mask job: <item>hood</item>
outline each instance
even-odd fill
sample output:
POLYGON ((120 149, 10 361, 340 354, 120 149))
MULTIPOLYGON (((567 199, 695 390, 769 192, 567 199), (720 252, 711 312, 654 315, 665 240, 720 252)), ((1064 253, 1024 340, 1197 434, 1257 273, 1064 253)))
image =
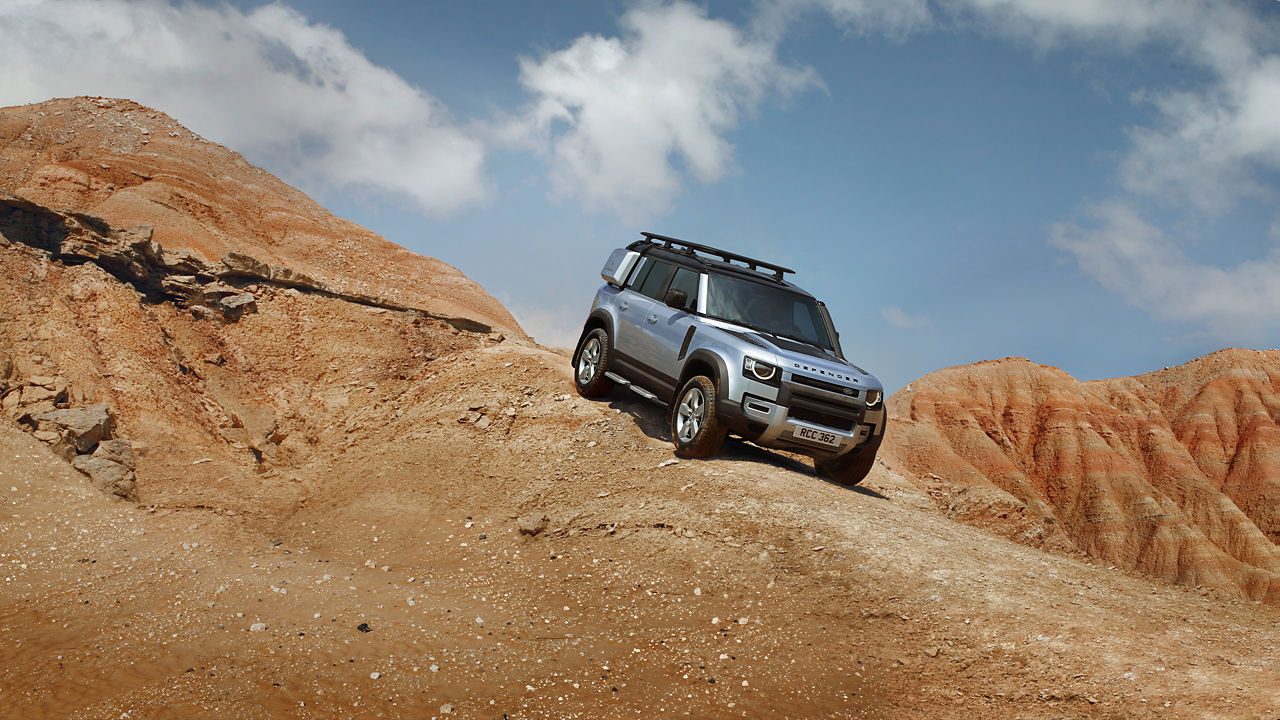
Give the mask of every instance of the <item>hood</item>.
POLYGON ((833 353, 808 344, 756 331, 734 333, 749 342, 775 354, 785 370, 798 374, 819 378, 827 378, 849 382, 864 386, 879 387, 879 382, 863 369, 837 356, 833 353))

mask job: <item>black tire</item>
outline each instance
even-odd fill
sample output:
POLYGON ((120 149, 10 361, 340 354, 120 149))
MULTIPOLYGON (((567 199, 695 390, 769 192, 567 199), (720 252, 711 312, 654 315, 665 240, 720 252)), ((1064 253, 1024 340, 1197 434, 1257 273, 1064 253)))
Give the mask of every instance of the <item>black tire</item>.
POLYGON ((857 448, 842 456, 829 460, 815 459, 815 469, 819 477, 847 487, 856 486, 868 475, 873 466, 877 453, 885 432, 885 428, 880 428, 880 433, 861 447, 857 448))
POLYGON ((669 415, 671 436, 678 455, 690 458, 703 458, 715 455, 720 448, 727 434, 727 430, 720 422, 717 412, 717 387, 712 379, 700 375, 689 379, 677 394, 669 415))
POLYGON ((855 450, 843 456, 830 460, 815 460, 815 469, 819 477, 847 487, 856 486, 867 476, 873 466, 876 455, 874 451, 870 452, 855 450))
POLYGON ((596 328, 586 335, 574 356, 574 382, 579 395, 588 398, 599 398, 607 395, 615 388, 615 383, 604 375, 608 370, 609 349, 610 345, 607 331, 602 328, 596 328))

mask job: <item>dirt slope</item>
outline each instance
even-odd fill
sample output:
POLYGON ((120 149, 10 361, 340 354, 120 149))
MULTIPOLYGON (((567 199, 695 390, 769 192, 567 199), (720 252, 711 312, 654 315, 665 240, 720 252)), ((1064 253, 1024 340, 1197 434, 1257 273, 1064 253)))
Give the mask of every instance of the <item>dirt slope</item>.
MULTIPOLYGON (((594 403, 573 396, 566 358, 513 333, 497 333, 411 310, 391 310, 259 279, 229 280, 254 310, 225 314, 174 296, 147 294, 111 263, 151 241, 117 228, 105 230, 98 260, 64 259, 40 243, 0 243, 0 718, 677 717, 947 717, 1258 718, 1280 714, 1279 609, 1224 592, 1154 582, 1081 556, 1046 553, 952 521, 920 490, 883 463, 858 491, 829 485, 793 458, 730 442, 722 459, 673 463, 661 409, 624 394, 594 403), (115 415, 114 438, 127 440, 136 455, 136 502, 114 500, 73 469, 59 440, 32 424, 42 403, 79 407, 100 402, 115 415)), ((32 224, 28 213, 14 221, 55 234, 82 220, 65 215, 32 224)))
POLYGON ((896 422, 884 456, 910 473, 948 515, 1036 546, 1084 553, 1121 568, 1189 585, 1210 587, 1280 605, 1280 461, 1280 351, 1224 350, 1175 368, 1130 378, 1081 383, 1060 370, 1016 358, 946 369, 918 379, 888 401, 896 422))
POLYGON ((303 194, 224 147, 195 135, 165 114, 127 100, 80 97, 0 109, 0 189, 55 209, 68 208, 95 215, 122 229, 141 224, 154 225, 154 239, 169 250, 187 250, 213 263, 229 252, 238 252, 309 275, 344 293, 374 295, 399 304, 477 320, 506 331, 522 334, 512 315, 477 284, 449 265, 408 251, 355 224, 334 216, 303 194))

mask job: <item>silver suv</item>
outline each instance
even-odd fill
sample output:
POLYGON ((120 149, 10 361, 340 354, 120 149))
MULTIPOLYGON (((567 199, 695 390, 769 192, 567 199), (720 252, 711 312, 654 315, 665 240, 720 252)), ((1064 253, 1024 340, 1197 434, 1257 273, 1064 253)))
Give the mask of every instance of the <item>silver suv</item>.
POLYGON ((883 437, 886 421, 881 382, 844 358, 834 327, 824 304, 783 278, 793 270, 722 250, 653 233, 642 233, 644 238, 612 253, 601 272, 606 284, 597 292, 573 357, 575 385, 584 398, 602 397, 619 385, 669 406, 669 429, 678 454, 688 457, 714 456, 729 431, 759 445, 813 456, 818 475, 845 485, 856 485, 868 474, 883 437))

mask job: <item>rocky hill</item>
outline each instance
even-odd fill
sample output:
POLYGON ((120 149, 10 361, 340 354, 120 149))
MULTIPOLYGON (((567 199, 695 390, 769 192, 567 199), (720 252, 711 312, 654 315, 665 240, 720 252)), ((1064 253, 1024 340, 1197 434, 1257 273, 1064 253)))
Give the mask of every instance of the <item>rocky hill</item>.
MULTIPOLYGON (((913 469, 995 496, 968 461, 925 468, 902 450, 942 451, 925 419, 897 421, 905 443, 856 490, 825 483, 794 458, 730 440, 719 459, 673 462, 662 410, 625 392, 590 403, 574 395, 566 356, 531 343, 493 300, 451 268, 417 257, 325 213, 296 191, 132 103, 78 99, 4 111, 28 121, 0 125, 0 322, 0 716, 21 718, 636 717, 1022 718, 1027 717, 1190 718, 1275 717, 1280 711, 1277 607, 1252 600, 1262 582, 1197 588, 1145 579, 1076 553, 1048 553, 953 521, 937 510, 940 485, 916 486, 913 469), (368 273, 383 263, 395 270, 383 284, 368 273)), ((1159 402, 1188 407, 1202 385, 1171 382, 1159 402)), ((1063 516, 1039 544, 1075 547, 1063 516)), ((1239 508, 1267 508, 1265 486, 1233 496, 1239 508)), ((1224 550, 1242 578, 1268 571, 1224 550)), ((1018 528, 1045 529, 1050 500, 1018 528)), ((1223 487, 1234 487, 1232 453, 1222 444, 1223 475, 1223 487)), ((1138 399, 1161 382, 1129 380, 1138 399)), ((1007 513, 1028 504, 999 489, 1007 513)), ((1174 430, 1207 441, 1193 423, 1174 430)))
POLYGON ((888 403, 895 420, 885 457, 912 475, 947 515, 1036 546, 1083 553, 1118 567, 1178 583, 1229 590, 1249 598, 1280 605, 1280 369, 1280 351, 1224 350, 1180 366, 1136 377, 1081 383, 1060 370, 1016 358, 945 369, 921 378, 894 395, 888 403))
POLYGON ((239 154, 199 137, 163 113, 126 100, 82 97, 0 109, 0 189, 55 210, 68 209, 98 217, 114 227, 152 226, 154 240, 171 251, 184 251, 207 262, 216 262, 232 251, 306 275, 343 294, 378 297, 390 303, 475 320, 510 333, 522 333, 509 312, 469 278, 445 263, 410 252, 353 223, 333 215, 304 194, 244 160, 239 154))

